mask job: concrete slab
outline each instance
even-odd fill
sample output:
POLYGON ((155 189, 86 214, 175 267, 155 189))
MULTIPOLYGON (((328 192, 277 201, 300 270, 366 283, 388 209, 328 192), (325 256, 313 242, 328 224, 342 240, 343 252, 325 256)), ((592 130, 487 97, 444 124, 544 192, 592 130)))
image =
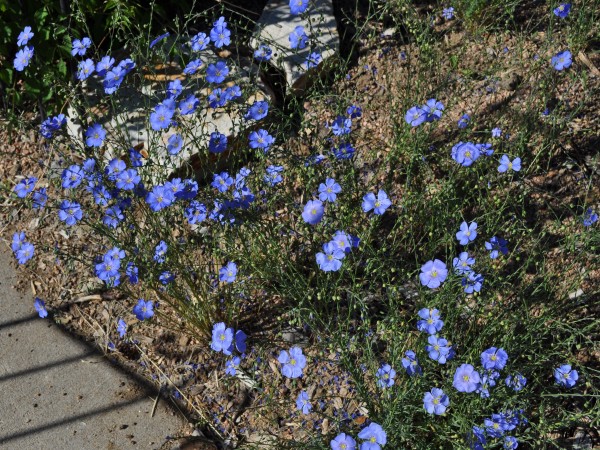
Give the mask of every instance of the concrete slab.
POLYGON ((185 424, 184 420, 169 409, 164 401, 159 403, 154 416, 150 415, 154 401, 151 392, 112 365, 92 348, 68 335, 49 319, 40 319, 33 307, 33 299, 14 290, 15 273, 10 264, 11 254, 4 249, 0 250, 0 393, 0 448, 5 450, 16 449, 91 449, 146 449, 169 448, 167 436, 175 435, 185 424))

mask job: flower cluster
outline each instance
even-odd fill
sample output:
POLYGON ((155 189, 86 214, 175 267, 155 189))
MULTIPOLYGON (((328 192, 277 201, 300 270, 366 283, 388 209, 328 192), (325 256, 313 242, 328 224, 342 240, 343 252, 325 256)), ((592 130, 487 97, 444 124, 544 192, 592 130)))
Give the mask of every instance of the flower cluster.
POLYGON ((414 106, 409 109, 405 115, 405 121, 414 128, 425 122, 432 122, 441 119, 444 108, 443 104, 435 99, 429 99, 423 106, 414 106))

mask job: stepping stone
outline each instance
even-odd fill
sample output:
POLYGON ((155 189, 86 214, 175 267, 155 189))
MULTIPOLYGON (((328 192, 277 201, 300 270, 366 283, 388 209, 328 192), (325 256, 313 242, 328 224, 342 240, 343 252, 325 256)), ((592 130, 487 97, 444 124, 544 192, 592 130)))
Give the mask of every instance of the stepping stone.
POLYGON ((262 43, 270 46, 273 51, 272 57, 269 62, 284 72, 289 91, 295 95, 302 94, 309 80, 324 64, 329 58, 339 54, 339 38, 331 0, 319 0, 311 1, 308 11, 302 15, 291 15, 288 0, 270 0, 266 6, 257 23, 251 43, 252 48, 256 51, 262 43), (310 41, 306 48, 301 50, 290 50, 289 34, 298 26, 303 26, 310 41), (322 61, 318 67, 305 70, 305 63, 311 51, 321 53, 322 61))

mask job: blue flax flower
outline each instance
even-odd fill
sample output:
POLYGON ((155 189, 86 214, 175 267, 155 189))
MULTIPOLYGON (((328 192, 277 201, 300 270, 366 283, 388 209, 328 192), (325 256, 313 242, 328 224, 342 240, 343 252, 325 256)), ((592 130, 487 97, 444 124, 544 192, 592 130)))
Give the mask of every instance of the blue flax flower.
POLYGON ((153 260, 159 263, 164 263, 166 259, 166 255, 168 248, 167 243, 161 240, 159 244, 156 246, 154 255, 153 260))
POLYGON ((249 136, 249 144, 252 149, 260 148, 267 152, 270 147, 274 142, 275 140, 267 131, 263 129, 259 129, 258 131, 253 131, 249 136))
POLYGON ((350 253, 351 249, 354 244, 352 237, 343 231, 339 230, 334 234, 331 242, 339 249, 346 253, 350 253))
POLYGON ((477 389, 479 384, 481 380, 479 373, 475 370, 473 366, 469 364, 463 364, 457 368, 455 374, 454 373, 453 386, 460 392, 464 392, 469 393, 473 392, 477 389))
POLYGON ((59 130, 63 126, 66 124, 66 118, 64 114, 60 114, 54 117, 50 117, 43 121, 40 127, 40 134, 47 139, 52 139, 54 132, 59 130))
POLYGON ((179 102, 178 106, 180 115, 187 115, 191 114, 196 110, 199 105, 199 100, 192 94, 185 99, 179 102))
POLYGON ((78 67, 77 78, 82 81, 88 78, 94 72, 95 68, 95 64, 92 59, 87 59, 79 62, 78 67))
POLYGON ((346 109, 346 114, 352 119, 358 118, 362 117, 362 108, 359 106, 355 105, 351 105, 346 109))
POLYGON ((264 62, 270 60, 272 55, 272 50, 268 45, 262 44, 261 44, 258 49, 254 52, 254 57, 257 61, 264 62))
POLYGON ((45 205, 47 201, 48 197, 46 188, 40 188, 39 190, 35 191, 32 195, 32 208, 35 209, 42 209, 45 205))
POLYGON ((220 83, 224 81, 226 77, 229 73, 229 69, 225 61, 218 61, 214 64, 209 64, 206 71, 206 80, 210 83, 220 83))
POLYGON ((323 217, 324 211, 323 203, 319 200, 309 200, 305 206, 302 215, 303 220, 307 223, 311 225, 315 225, 319 223, 323 217))
POLYGON ((485 446, 487 442, 485 432, 483 428, 476 426, 472 426, 472 432, 467 435, 467 440, 472 450, 484 450, 484 446, 485 446))
POLYGON ((309 0, 289 0, 290 11, 292 15, 296 15, 301 14, 307 10, 309 4, 309 0))
POLYGON ((41 318, 45 318, 49 315, 45 307, 45 302, 39 298, 37 296, 34 301, 34 307, 38 313, 39 317, 41 318))
POLYGON ((281 174, 284 170, 283 166, 270 165, 266 169, 266 176, 265 174, 262 180, 270 186, 275 186, 283 181, 281 174))
POLYGON ((527 380, 523 375, 517 372, 516 374, 510 375, 505 379, 505 383, 507 387, 512 387, 514 391, 518 392, 519 391, 520 391, 526 386, 527 380))
POLYGON ((320 53, 316 52, 311 52, 307 57, 305 61, 304 66, 307 70, 316 67, 321 63, 322 59, 322 57, 320 53))
POLYGON ((461 252, 458 257, 453 258, 453 266, 455 273, 460 274, 465 274, 472 271, 471 265, 475 263, 475 259, 469 256, 468 252, 461 252))
POLYGON ((226 367, 225 374, 229 375, 230 376, 235 376, 241 362, 241 358, 237 356, 230 358, 226 363, 226 367))
POLYGON ((518 446, 518 441, 515 437, 511 436, 506 436, 504 439, 503 444, 503 448, 506 450, 513 450, 517 448, 518 446))
POLYGON ((102 58, 101 59, 96 65, 95 69, 97 74, 102 77, 104 77, 107 73, 113 66, 116 60, 112 57, 107 55, 102 58))
POLYGON ((86 145, 90 147, 101 147, 106 136, 106 132, 102 126, 102 125, 96 123, 91 126, 87 129, 85 134, 86 140, 86 145))
POLYGON ((470 142, 462 143, 464 142, 460 142, 454 146, 451 151, 451 155, 453 159, 464 167, 469 167, 479 158, 481 153, 479 148, 477 145, 470 142))
POLYGON ((459 230, 456 234, 457 239, 461 245, 466 245, 471 242, 476 238, 477 234, 477 222, 472 222, 471 224, 467 224, 467 222, 462 222, 459 230))
POLYGON ((446 264, 436 258, 435 260, 426 262, 421 268, 421 273, 419 274, 419 278, 422 285, 427 287, 431 289, 437 288, 446 280, 448 272, 447 269, 446 264))
POLYGON ((414 106, 408 110, 405 116, 405 121, 413 127, 419 126, 427 120, 427 113, 422 107, 418 106, 414 106))
POLYGON ((474 292, 480 292, 484 281, 484 277, 480 274, 470 271, 461 279, 461 284, 464 288, 464 292, 468 294, 472 294, 474 292))
POLYGON ((498 258, 500 252, 504 255, 508 254, 508 249, 507 245, 508 245, 507 241, 499 237, 493 236, 489 242, 485 241, 485 247, 490 253, 490 259, 494 259, 498 258))
POLYGON ((338 271, 341 267, 342 263, 341 261, 345 256, 344 251, 339 248, 334 242, 330 242, 323 245, 323 252, 317 253, 316 258, 317 263, 320 269, 326 272, 333 271, 338 271))
POLYGON ((228 141, 227 136, 218 132, 213 132, 210 137, 209 144, 209 151, 212 153, 223 153, 227 149, 227 145, 228 141))
POLYGON ((18 35, 17 46, 21 47, 22 46, 26 45, 30 39, 35 35, 31 32, 31 28, 30 26, 26 26, 20 34, 18 35))
POLYGON ((282 369, 282 373, 284 377, 291 378, 297 378, 302 376, 302 371, 306 364, 306 359, 302 352, 302 349, 298 347, 291 347, 289 352, 284 350, 280 352, 278 358, 278 362, 283 365, 282 369))
POLYGON ((290 33, 289 37, 290 47, 292 49, 303 49, 307 46, 308 42, 308 37, 303 26, 296 26, 294 30, 290 33))
POLYGON ((15 58, 13 62, 13 67, 18 71, 23 71, 28 65, 33 56, 33 51, 34 53, 33 47, 26 46, 20 50, 16 53, 15 58))
POLYGON ((377 386, 384 388, 388 388, 394 385, 395 382, 394 379, 396 375, 396 371, 388 364, 385 364, 381 367, 380 367, 376 373, 377 381, 377 386))
POLYGON ((459 120, 457 124, 458 126, 458 128, 462 129, 466 128, 469 124, 471 119, 469 115, 467 114, 463 114, 459 120))
POLYGON ((72 48, 71 52, 72 56, 77 56, 75 55, 84 56, 87 50, 91 45, 91 41, 89 37, 84 37, 84 38, 80 40, 75 38, 72 42, 72 48))
POLYGON ((454 353, 451 347, 448 345, 448 341, 445 339, 431 334, 428 338, 429 345, 426 346, 426 350, 430 358, 436 361, 441 364, 444 364, 453 357, 454 353))
POLYGON ((331 450, 356 450, 356 441, 350 436, 343 433, 339 433, 334 439, 330 441, 331 450))
POLYGON ((79 203, 73 201, 65 200, 60 203, 58 215, 60 220, 65 222, 67 226, 72 226, 80 220, 81 220, 83 216, 83 212, 79 203))
POLYGON ((572 368, 570 364, 562 365, 554 370, 554 376, 556 381, 559 385, 564 387, 569 388, 573 387, 576 383, 579 377, 578 372, 572 368))
POLYGON ((141 180, 141 178, 135 169, 128 169, 119 173, 116 178, 116 188, 124 190, 133 190, 135 187, 141 180))
POLYGON ((210 36, 211 40, 215 43, 215 47, 220 48, 229 45, 231 42, 231 31, 227 27, 222 16, 215 24, 215 26, 211 29, 210 36))
POLYGON ((352 124, 352 120, 343 116, 338 116, 333 122, 330 128, 335 136, 339 136, 348 134, 351 132, 352 124))
POLYGON ((501 438, 505 433, 505 422, 503 417, 499 414, 493 414, 491 418, 484 419, 485 430, 488 435, 493 438, 501 438))
POLYGON ((269 108, 269 104, 265 101, 255 101, 250 107, 246 115, 246 119, 259 120, 267 116, 269 108))
POLYGON ((202 67, 203 63, 200 59, 196 59, 191 61, 186 65, 186 66, 183 71, 184 74, 188 75, 192 75, 194 74, 202 67))
POLYGON ((442 389, 437 388, 433 388, 431 391, 426 393, 423 400, 425 410, 430 414, 440 415, 444 414, 450 402, 448 396, 444 393, 442 389))
POLYGON ((72 165, 64 170, 61 175, 62 181, 62 187, 66 189, 71 188, 75 188, 80 185, 84 178, 84 172, 82 168, 78 165, 72 165))
POLYGON ((223 322, 213 324, 212 335, 211 348, 215 351, 220 352, 222 351, 227 354, 230 354, 229 350, 232 344, 233 340, 233 328, 227 328, 223 322))
POLYGON ((508 360, 508 355, 506 351, 501 348, 492 347, 482 352, 481 357, 481 362, 484 369, 489 370, 502 370, 505 366, 508 360))
POLYGON ((34 245, 29 242, 22 242, 14 251, 15 256, 19 264, 24 264, 28 261, 33 258, 35 250, 34 245))
POLYGON ((454 9, 453 7, 443 8, 442 14, 443 18, 447 20, 451 20, 454 16, 454 9))
POLYGON ((146 196, 146 200, 151 210, 156 212, 161 210, 171 205, 175 201, 175 197, 172 191, 164 186, 158 185, 153 188, 146 196))
POLYGON ((583 219, 583 225, 587 227, 589 227, 598 221, 598 214, 597 214, 590 208, 588 208, 584 214, 583 219))
POLYGON ((305 391, 301 391, 297 398, 296 402, 296 406, 298 410, 302 411, 302 413, 306 415, 310 413, 312 409, 312 406, 307 392, 305 391))
POLYGON ((509 169, 518 172, 521 168, 521 159, 518 157, 511 161, 507 155, 503 155, 500 160, 500 164, 498 167, 498 172, 503 173, 508 171, 509 169))
POLYGON ((372 193, 368 193, 363 197, 362 206, 363 211, 366 212, 373 210, 374 214, 378 215, 382 215, 392 204, 387 195, 381 188, 378 192, 377 197, 372 193))
POLYGON ((404 368, 409 376, 422 375, 422 369, 419 364, 414 351, 410 350, 405 352, 405 356, 402 360, 402 364, 404 368))
POLYGON ((237 265, 233 262, 229 262, 219 270, 219 281, 229 283, 236 281, 237 271, 238 273, 237 265))
MULTIPOLYGON (((338 148, 333 148, 332 151, 337 159, 351 159, 355 152, 355 148, 349 143, 344 143, 340 144, 338 148)), ((325 158, 322 156, 321 160, 325 158)), ((318 157, 323 155, 317 155, 318 157)))
POLYGON ((373 421, 370 425, 359 432, 358 437, 366 442, 361 443, 360 450, 380 450, 387 442, 387 436, 383 428, 378 424, 373 421))
POLYGON ((35 187, 36 182, 38 181, 36 177, 30 177, 23 179, 15 186, 14 191, 18 198, 24 198, 31 192, 32 192, 35 187))
POLYGON ((434 308, 423 308, 417 313, 422 320, 417 321, 417 328, 419 331, 426 332, 432 335, 437 334, 442 328, 445 323, 441 320, 439 310, 434 308))
POLYGON ((572 55, 569 50, 565 50, 556 54, 556 55, 552 57, 551 61, 552 65, 556 70, 560 71, 571 66, 572 62, 572 55))
POLYGON ((119 224, 124 218, 124 216, 120 207, 116 205, 108 207, 103 218, 103 223, 108 227, 113 228, 117 228, 119 224))
POLYGON ((126 335, 127 331, 127 325, 125 321, 121 318, 118 319, 117 327, 117 331, 119 335, 120 338, 122 338, 126 335))
POLYGON ((491 133, 492 137, 501 137, 502 131, 501 129, 496 127, 497 128, 492 129, 491 133))
POLYGON ((444 109, 444 105, 440 102, 435 99, 429 99, 426 104, 421 107, 424 112, 425 112, 426 116, 426 122, 432 122, 438 120, 442 117, 442 112, 444 109))
POLYGON ((133 312, 138 320, 142 321, 150 318, 154 316, 154 312, 153 310, 154 306, 153 302, 149 300, 147 302, 143 299, 139 299, 137 304, 133 307, 133 312))
POLYGON ((319 188, 319 199, 323 202, 327 201, 331 202, 335 202, 337 198, 337 194, 341 192, 341 187, 335 180, 331 178, 327 178, 325 183, 320 183, 319 188))
POLYGON ((234 180, 227 172, 223 172, 220 174, 213 174, 213 180, 211 184, 212 187, 216 188, 219 192, 223 193, 228 191, 229 187, 230 187, 234 184, 234 180))
MULTIPOLYGON (((190 43, 192 50, 197 52, 200 51, 205 50, 210 42, 210 40, 206 34, 201 32, 191 38, 190 43)), ((197 66, 200 67, 201 63, 197 66)))
POLYGON ((553 11, 554 15, 558 17, 563 19, 567 17, 569 13, 571 8, 571 4, 569 3, 563 3, 556 7, 553 11))
POLYGON ((175 112, 174 107, 171 107, 171 104, 163 102, 163 103, 157 105, 154 110, 150 115, 150 124, 153 130, 158 131, 167 128, 171 125, 171 120, 175 112))

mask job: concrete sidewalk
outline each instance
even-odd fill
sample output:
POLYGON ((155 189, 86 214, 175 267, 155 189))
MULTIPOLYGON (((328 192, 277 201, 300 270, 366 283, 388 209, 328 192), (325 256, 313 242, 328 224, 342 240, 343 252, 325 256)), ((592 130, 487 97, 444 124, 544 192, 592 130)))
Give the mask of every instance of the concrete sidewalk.
POLYGON ((152 393, 116 368, 90 347, 65 333, 49 319, 40 319, 33 306, 34 298, 17 292, 11 287, 15 282, 15 272, 11 266, 12 255, 2 248, 0 255, 0 449, 85 449, 145 449, 170 448, 166 437, 175 434, 185 425, 184 420, 169 410, 163 401, 159 402, 154 417, 150 416, 154 401, 152 393))

